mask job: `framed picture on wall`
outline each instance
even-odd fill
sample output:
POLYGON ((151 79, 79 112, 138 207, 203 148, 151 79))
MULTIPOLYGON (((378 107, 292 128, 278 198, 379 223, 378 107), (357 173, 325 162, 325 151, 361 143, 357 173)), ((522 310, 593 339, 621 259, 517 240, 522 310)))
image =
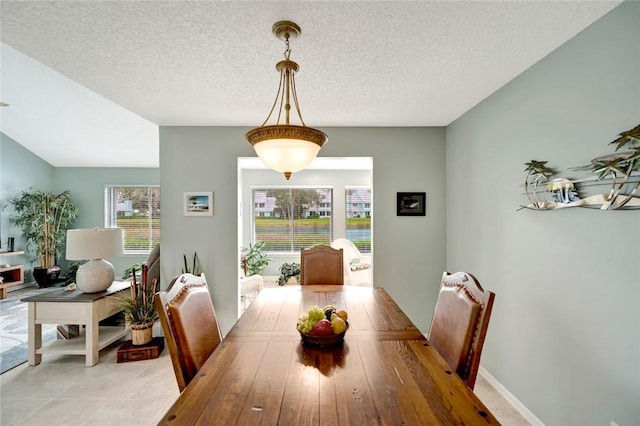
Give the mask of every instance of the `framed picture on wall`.
POLYGON ((397 216, 426 216, 426 192, 397 192, 397 216))
POLYGON ((185 216, 213 216, 213 192, 184 192, 184 200, 183 198, 184 212, 185 216))

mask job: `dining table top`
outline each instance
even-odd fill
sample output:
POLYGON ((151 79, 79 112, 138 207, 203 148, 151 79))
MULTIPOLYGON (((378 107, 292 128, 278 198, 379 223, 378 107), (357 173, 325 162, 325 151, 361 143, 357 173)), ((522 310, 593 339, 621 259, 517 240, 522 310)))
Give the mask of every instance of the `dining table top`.
POLYGON ((219 424, 294 425, 345 425, 376 424, 432 425, 499 425, 487 408, 447 364, 385 290, 379 287, 319 285, 287 286, 264 289, 237 322, 159 423, 165 425, 219 424), (329 348, 319 348, 303 344, 296 328, 297 319, 313 306, 333 305, 348 312, 349 326, 342 345, 329 348))

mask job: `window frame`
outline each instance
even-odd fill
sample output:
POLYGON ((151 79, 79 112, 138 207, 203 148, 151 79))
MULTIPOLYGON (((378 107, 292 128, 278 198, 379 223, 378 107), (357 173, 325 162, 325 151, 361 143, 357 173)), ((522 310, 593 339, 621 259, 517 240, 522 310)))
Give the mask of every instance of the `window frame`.
MULTIPOLYGON (((329 243, 333 240, 335 232, 334 230, 335 222, 335 185, 250 185, 250 222, 251 244, 255 244, 256 240, 256 225, 255 221, 256 215, 256 204, 254 196, 256 191, 265 190, 283 190, 287 189, 291 191, 303 189, 325 190, 329 190, 331 194, 330 221, 331 219, 329 230, 329 243)), ((272 251, 265 248, 263 251, 271 255, 288 255, 300 253, 300 250, 276 251, 272 251)), ((292 215, 291 221, 295 220, 292 215)), ((323 218, 328 216, 319 216, 323 218)))
POLYGON ((349 232, 347 224, 350 218, 349 213, 353 211, 349 204, 349 191, 360 190, 365 190, 369 191, 369 203, 363 202, 363 206, 362 211, 364 215, 363 219, 367 218, 370 220, 369 233, 369 247, 358 247, 361 253, 369 255, 372 253, 373 247, 373 190, 371 186, 363 185, 346 185, 344 189, 344 197, 345 209, 344 213, 345 225, 344 233, 346 238, 355 243, 355 242, 347 237, 349 232))
MULTIPOLYGON (((115 190, 118 188, 145 188, 149 190, 153 188, 160 190, 160 185, 156 184, 104 184, 104 207, 103 211, 104 215, 104 228, 117 228, 117 213, 116 209, 117 201, 115 198, 115 190)), ((126 243, 123 248, 123 255, 134 255, 138 256, 143 255, 148 255, 152 250, 154 244, 150 244, 149 249, 139 250, 126 249, 126 243)), ((148 234, 152 243, 153 239, 152 233, 153 231, 153 213, 149 221, 148 234)), ((158 232, 160 232, 160 227, 158 227, 158 232)), ((126 238, 126 229, 125 231, 125 240, 126 238)), ((161 221, 161 215, 159 219, 161 221)), ((160 194, 158 190, 158 195, 160 194)))

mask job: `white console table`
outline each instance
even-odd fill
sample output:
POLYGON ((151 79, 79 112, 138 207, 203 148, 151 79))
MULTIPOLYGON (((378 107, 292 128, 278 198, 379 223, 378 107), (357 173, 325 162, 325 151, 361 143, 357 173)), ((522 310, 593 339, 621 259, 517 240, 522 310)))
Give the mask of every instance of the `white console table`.
POLYGON ((109 317, 122 310, 118 307, 118 298, 130 288, 130 283, 116 281, 105 291, 97 293, 83 293, 78 290, 68 291, 63 289, 46 292, 25 298, 21 300, 28 303, 28 365, 36 365, 40 363, 42 354, 62 354, 85 355, 85 363, 88 367, 98 363, 100 350, 128 334, 125 326, 117 326, 99 327, 99 321, 109 317), (69 339, 59 339, 45 346, 42 345, 42 324, 72 324, 85 325, 79 336, 69 339))

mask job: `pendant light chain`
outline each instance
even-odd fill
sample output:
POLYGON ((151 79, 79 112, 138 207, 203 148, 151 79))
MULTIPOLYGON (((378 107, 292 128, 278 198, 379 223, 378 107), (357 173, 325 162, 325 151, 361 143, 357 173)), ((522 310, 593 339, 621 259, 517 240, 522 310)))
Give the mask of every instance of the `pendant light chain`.
MULTIPOLYGON (((275 96, 274 102, 269 113, 268 114, 265 120, 261 125, 261 127, 265 126, 271 117, 273 113, 278 102, 278 99, 281 99, 280 94, 282 89, 283 83, 283 74, 281 73, 279 84, 276 97, 275 96)), ((282 108, 282 100, 281 100, 278 114, 278 118, 276 122, 277 123, 279 123, 280 119, 280 115, 282 108)))
MULTIPOLYGON (((299 118, 302 126, 306 126, 302 117, 297 95, 295 80, 295 71, 288 67, 287 66, 286 70, 282 70, 286 73, 285 81, 286 80, 287 99, 286 108, 287 116, 286 124, 290 124, 289 119, 290 104, 289 99, 289 88, 293 96, 294 104, 299 118)), ((290 57, 291 51, 289 41, 289 35, 286 33, 285 38, 286 49, 284 53, 285 59, 286 61, 290 61, 290 57)))
POLYGON ((292 74, 292 82, 293 82, 292 86, 292 90, 294 102, 298 116, 302 125, 306 127, 306 125, 302 117, 301 111, 299 105, 296 88, 295 81, 295 74, 292 74))
POLYGON ((291 69, 288 65, 289 64, 291 51, 289 43, 289 35, 287 32, 285 35, 285 41, 286 49, 284 53, 285 60, 287 65, 283 68, 281 73, 284 73, 285 84, 286 98, 285 109, 286 125, 290 125, 290 99, 291 79, 292 73, 291 69))

